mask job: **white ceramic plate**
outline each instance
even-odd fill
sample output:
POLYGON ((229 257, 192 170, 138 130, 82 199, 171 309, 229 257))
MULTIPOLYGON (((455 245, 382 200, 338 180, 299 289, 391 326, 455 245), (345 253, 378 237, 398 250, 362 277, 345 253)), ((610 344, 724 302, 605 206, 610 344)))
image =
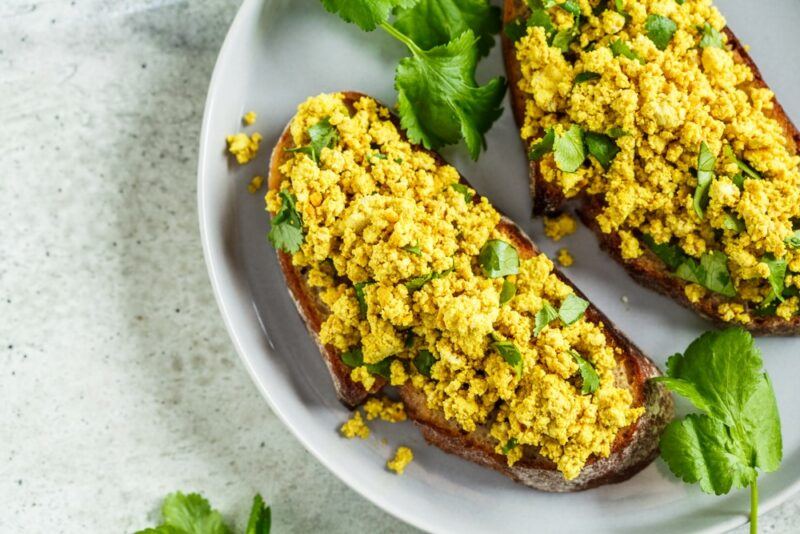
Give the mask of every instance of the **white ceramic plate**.
MULTIPOLYGON (((249 195, 245 185, 255 173, 265 174, 271 147, 301 100, 321 92, 354 89, 393 104, 393 67, 404 51, 381 32, 366 34, 323 10, 318 0, 245 0, 221 50, 210 86, 204 118, 199 161, 198 198, 203 247, 213 287, 230 335, 252 378, 274 411, 316 457, 351 487, 393 515, 423 529, 436 532, 518 532, 535 528, 538 532, 659 532, 724 531, 746 522, 747 492, 711 498, 673 478, 659 460, 629 481, 578 494, 552 495, 533 491, 491 471, 428 447, 412 424, 375 425, 371 440, 344 440, 336 428, 348 418, 348 411, 337 401, 327 371, 290 300, 273 251, 266 241, 268 222, 261 195, 249 195), (224 153, 224 135, 241 130, 240 117, 248 110, 258 111, 257 129, 265 138, 258 160, 244 167, 230 165, 224 153), (385 461, 399 443, 412 446, 416 459, 400 478, 384 470, 385 461)), ((593 237, 583 229, 566 241, 577 262, 566 272, 587 295, 650 356, 663 365, 666 356, 682 350, 709 325, 672 302, 633 283, 619 266, 600 252, 593 237)), ((795 0, 774 0, 768 3, 719 1, 720 7, 744 42, 753 45, 752 53, 791 116, 800 119, 800 36, 800 4, 795 0)), ((526 164, 509 110, 488 134, 489 149, 475 165, 460 147, 443 154, 465 174, 477 189, 523 226, 551 257, 558 246, 541 236, 541 223, 530 221, 526 164)), ((761 511, 771 509, 798 488, 800 473, 800 405, 800 339, 759 339, 782 413, 785 452, 782 470, 760 478, 761 511)), ((481 81, 502 71, 498 46, 478 71, 481 81)))

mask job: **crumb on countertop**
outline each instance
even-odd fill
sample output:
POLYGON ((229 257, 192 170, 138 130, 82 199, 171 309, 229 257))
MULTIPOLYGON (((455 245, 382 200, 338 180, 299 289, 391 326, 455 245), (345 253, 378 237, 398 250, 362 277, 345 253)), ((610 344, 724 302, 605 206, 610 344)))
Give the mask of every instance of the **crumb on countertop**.
POLYGON ((380 398, 372 397, 363 405, 367 420, 372 420, 379 418, 384 421, 393 423, 406 420, 407 416, 402 401, 394 402, 390 399, 384 397, 380 398))
POLYGON ((395 472, 399 475, 403 474, 404 471, 407 466, 413 459, 413 453, 411 449, 407 447, 401 446, 398 449, 393 459, 389 460, 387 463, 387 468, 395 472))
POLYGON ((256 132, 249 136, 244 133, 239 133, 227 136, 228 151, 235 156, 237 161, 240 165, 245 164, 252 160, 257 154, 262 137, 260 133, 256 132))
POLYGON ((256 122, 257 116, 257 114, 253 111, 249 111, 242 117, 242 121, 244 125, 248 125, 246 126, 252 125, 256 122))
POLYGON ((363 439, 367 439, 370 433, 369 429, 363 420, 360 411, 355 411, 352 417, 346 422, 342 426, 340 430, 341 434, 348 439, 352 439, 356 437, 363 439))
POLYGON ((556 217, 544 217, 544 229, 545 235, 555 241, 558 241, 564 237, 573 234, 577 229, 577 222, 572 216, 567 213, 564 213, 556 217))
POLYGON ((257 175, 252 178, 248 186, 248 190, 251 194, 255 194, 261 188, 263 184, 264 178, 263 176, 257 175))
POLYGON ((557 253, 557 259, 560 265, 564 267, 569 267, 574 264, 574 259, 567 248, 560 248, 557 253))

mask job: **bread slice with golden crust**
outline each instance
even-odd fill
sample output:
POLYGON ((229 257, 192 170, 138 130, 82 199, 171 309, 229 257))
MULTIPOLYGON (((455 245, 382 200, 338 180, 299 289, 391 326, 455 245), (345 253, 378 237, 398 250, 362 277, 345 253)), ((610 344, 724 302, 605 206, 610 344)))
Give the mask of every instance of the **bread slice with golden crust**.
MULTIPOLYGON (((619 332, 602 313, 591 304, 584 314, 588 321, 602 325, 608 342, 615 350, 618 360, 617 385, 631 391, 634 407, 645 407, 645 413, 633 424, 620 431, 607 458, 590 458, 577 478, 567 481, 553 462, 540 455, 534 447, 525 445, 522 459, 509 468, 505 456, 494 452, 498 442, 488 434, 488 425, 473 432, 464 432, 453 422, 447 420, 441 411, 430 409, 424 393, 412 386, 410 381, 399 390, 409 416, 417 425, 428 441, 446 451, 476 463, 490 467, 528 486, 545 491, 556 492, 577 491, 627 479, 648 465, 658 453, 658 442, 661 431, 674 415, 671 396, 665 388, 647 380, 660 374, 653 362, 643 355, 639 349, 619 332)), ((290 293, 310 333, 317 342, 329 370, 339 398, 351 408, 385 385, 385 381, 379 380, 369 392, 349 378, 350 369, 342 362, 338 351, 319 342, 319 330, 329 312, 305 280, 304 273, 293 265, 289 254, 279 251, 279 261, 290 293)), ((516 224, 503 217, 497 228, 516 248, 521 258, 529 258, 541 253, 533 243, 516 224)), ((270 167, 269 188, 278 189, 284 178, 279 169, 287 156, 286 149, 292 148, 292 139, 287 127, 273 151, 270 167)), ((365 95, 349 91, 344 95, 351 104, 365 95)), ((575 288, 560 272, 555 271, 561 280, 575 288)), ((439 164, 445 163, 438 154, 430 152, 439 164)), ((583 296, 576 288, 576 294, 583 296)))
MULTIPOLYGON (((672 274, 667 267, 653 252, 646 248, 643 255, 635 259, 623 259, 620 250, 621 239, 618 233, 603 233, 596 221, 596 215, 601 212, 603 199, 598 196, 583 195, 579 199, 578 214, 585 225, 595 233, 601 247, 628 271, 630 276, 642 285, 670 297, 683 306, 720 325, 726 325, 718 310, 719 304, 732 301, 709 292, 707 296, 696 302, 691 302, 684 291, 688 283, 672 274)), ((542 176, 539 162, 529 160, 529 177, 534 215, 556 214, 566 209, 566 198, 557 184, 545 181, 542 176)), ((517 59, 514 42, 503 34, 502 47, 506 70, 509 81, 512 110, 519 129, 524 125, 527 95, 518 87, 522 77, 521 65, 517 59)), ((750 323, 740 325, 756 334, 773 335, 800 335, 800 315, 787 320, 776 316, 763 316, 753 315, 750 323)), ((729 49, 733 52, 735 63, 748 65, 754 74, 753 87, 768 88, 757 66, 742 44, 727 26, 724 31, 729 49)), ((764 113, 781 125, 792 150, 796 152, 800 146, 800 132, 787 115, 777 98, 773 96, 773 108, 764 113)), ((525 0, 504 0, 503 21, 507 24, 522 16, 527 16, 530 11, 525 0)), ((527 155, 528 147, 523 139, 523 149, 527 155)))

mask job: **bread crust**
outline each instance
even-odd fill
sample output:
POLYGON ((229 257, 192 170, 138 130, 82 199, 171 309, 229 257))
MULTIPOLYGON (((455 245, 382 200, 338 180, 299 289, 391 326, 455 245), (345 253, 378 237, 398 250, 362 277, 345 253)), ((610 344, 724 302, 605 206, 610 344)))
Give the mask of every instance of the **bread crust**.
MULTIPOLYGON (((631 260, 623 260, 620 250, 620 237, 618 233, 603 233, 594 219, 602 208, 603 201, 601 196, 580 195, 577 199, 579 216, 586 226, 594 232, 602 249, 623 266, 632 278, 642 285, 669 297, 685 307, 721 326, 731 324, 722 318, 717 309, 720 304, 730 302, 742 304, 752 317, 752 322, 740 325, 756 335, 800 335, 800 315, 787 320, 776 316, 758 316, 748 302, 723 298, 712 293, 697 302, 691 302, 684 292, 688 282, 674 276, 660 259, 647 249, 641 257, 631 260)), ((534 216, 560 213, 565 210, 567 200, 558 186, 543 179, 538 162, 529 161, 529 176, 534 216)), ((505 65, 509 83, 513 113, 519 129, 523 126, 525 117, 526 95, 518 86, 522 78, 521 67, 516 57, 514 43, 504 33, 501 38, 505 65)), ((723 30, 728 40, 728 45, 737 63, 749 65, 754 75, 753 87, 764 88, 768 86, 752 58, 729 27, 723 30)), ((777 121, 783 128, 791 150, 796 152, 800 142, 800 132, 787 115, 777 98, 773 96, 773 109, 766 114, 777 121)), ((504 0, 503 19, 505 25, 520 16, 526 16, 529 10, 524 0, 504 0)), ((523 139, 523 149, 527 152, 528 147, 523 139)))
MULTIPOLYGON (((399 391, 410 419, 414 421, 428 441, 445 451, 496 470, 530 487, 549 492, 565 492, 578 491, 628 479, 649 464, 657 454, 660 433, 673 416, 673 400, 668 390, 659 384, 648 382, 649 378, 660 375, 657 367, 598 310, 591 303, 585 313, 586 320, 603 325, 608 343, 616 349, 620 372, 620 386, 630 389, 635 406, 645 406, 645 413, 635 423, 619 432, 610 456, 602 459, 590 458, 578 477, 568 482, 553 462, 539 455, 533 447, 525 446, 523 458, 512 467, 508 467, 505 456, 493 452, 497 442, 483 428, 471 433, 465 432, 446 419, 442 412, 429 409, 423 392, 416 390, 409 381, 399 391)), ((355 407, 386 384, 382 379, 370 392, 350 380, 348 367, 342 363, 340 354, 334 347, 320 343, 319 331, 327 311, 306 282, 302 272, 293 266, 289 254, 279 251, 279 261, 290 293, 308 329, 315 339, 326 362, 339 398, 350 407, 355 407)), ((515 246, 522 259, 538 255, 540 251, 525 233, 509 219, 503 217, 497 228, 515 246)), ((283 179, 279 169, 285 158, 285 149, 292 147, 292 140, 287 127, 271 155, 269 189, 278 189, 283 179)), ((586 298, 561 272, 555 269, 556 275, 579 295, 586 298)), ((344 92, 346 99, 353 102, 366 95, 354 92, 344 92)), ((429 152, 441 165, 446 163, 436 152, 429 152)), ((475 195, 474 202, 480 202, 479 196, 475 195)))

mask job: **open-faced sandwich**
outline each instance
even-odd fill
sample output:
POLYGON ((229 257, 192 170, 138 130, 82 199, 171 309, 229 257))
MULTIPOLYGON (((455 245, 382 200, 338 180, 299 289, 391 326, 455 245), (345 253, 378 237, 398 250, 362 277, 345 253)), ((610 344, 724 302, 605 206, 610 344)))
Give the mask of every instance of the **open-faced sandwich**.
POLYGON ((327 364, 341 400, 353 408, 387 384, 396 386, 408 412, 428 441, 451 453, 493 468, 529 486, 548 491, 574 491, 627 479, 649 463, 656 456, 659 434, 672 415, 672 399, 663 387, 647 380, 659 370, 560 274, 522 231, 471 189, 458 172, 434 153, 409 143, 391 113, 371 98, 355 93, 321 94, 302 103, 273 151, 266 202, 272 216, 270 238, 279 251, 279 259, 289 290, 327 364))
POLYGON ((605 247, 636 279, 717 322, 737 323, 757 333, 800 333, 800 159, 796 153, 800 135, 762 79, 754 63, 709 0, 506 0, 504 51, 514 111, 529 160, 535 214, 560 212, 568 199, 580 198, 580 215, 605 247))

